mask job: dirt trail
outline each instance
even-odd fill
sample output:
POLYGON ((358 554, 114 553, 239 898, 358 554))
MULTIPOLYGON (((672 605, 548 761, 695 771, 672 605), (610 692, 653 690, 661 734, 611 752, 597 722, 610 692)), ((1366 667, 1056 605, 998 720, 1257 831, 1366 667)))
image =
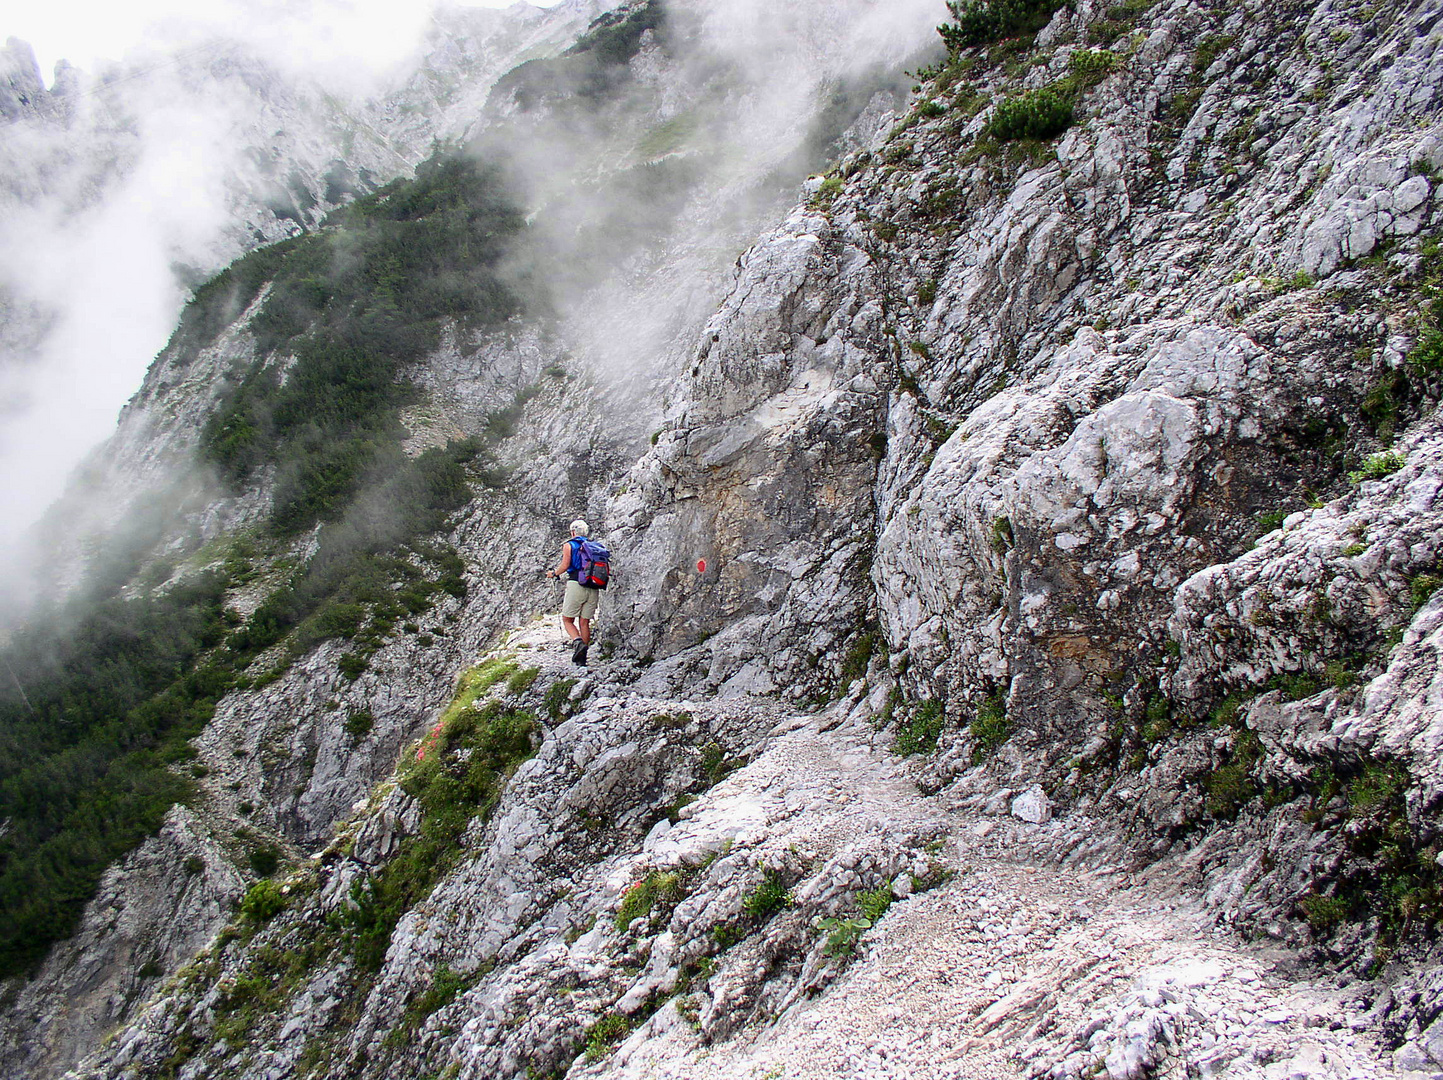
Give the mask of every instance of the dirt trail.
POLYGON ((1259 1077, 1268 1080, 1426 1075, 1398 1070, 1376 1040, 1357 994, 1303 973, 1289 952, 1250 944, 1212 926, 1196 902, 1172 889, 1165 862, 1136 878, 1112 869, 1079 870, 1059 864, 1057 854, 1096 837, 1091 826, 1059 821, 1031 825, 1008 814, 946 808, 918 792, 895 757, 873 746, 873 732, 857 722, 822 731, 814 720, 780 736, 758 760, 729 781, 743 788, 843 792, 865 816, 941 817, 947 824, 946 859, 957 875, 944 886, 897 901, 865 937, 856 960, 825 993, 727 1041, 703 1048, 683 1023, 661 1024, 620 1049, 608 1074, 631 1078, 817 1080, 859 1076, 905 1080, 997 1080, 1008 1077, 1259 1077))

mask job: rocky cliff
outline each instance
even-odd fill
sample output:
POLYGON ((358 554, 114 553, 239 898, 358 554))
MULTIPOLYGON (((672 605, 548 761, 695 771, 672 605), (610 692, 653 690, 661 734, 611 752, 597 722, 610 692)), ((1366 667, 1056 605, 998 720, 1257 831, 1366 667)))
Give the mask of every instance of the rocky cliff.
MULTIPOLYGON (((277 673, 228 690, 196 743, 200 794, 107 876, 76 937, 52 950, 37 980, 13 983, 8 1059, 39 1076, 75 1063, 106 1023, 119 1025, 74 1076, 1268 1076, 1431 1075, 1443 1069, 1438 990, 1438 561, 1443 257, 1435 239, 1443 38, 1428 7, 1173 3, 1111 6, 956 5, 942 34, 949 49, 884 124, 885 100, 858 94, 837 160, 737 258, 728 283, 702 257, 705 206, 765 217, 767 170, 687 181, 665 226, 638 239, 633 221, 579 217, 555 184, 526 189, 566 227, 525 234, 552 280, 624 252, 590 289, 475 337, 454 329, 410 376, 422 393, 399 414, 410 454, 486 436, 491 470, 438 535, 463 563, 465 588, 438 591, 401 632, 370 599, 369 628, 299 646, 305 623, 256 659, 277 673), (517 567, 549 558, 560 524, 579 510, 596 522, 618 565, 589 670, 572 669, 544 617, 554 599, 517 567), (619 328, 661 302, 685 314, 637 330, 631 379, 577 313, 619 328)), ((542 144, 585 126, 653 134, 738 76, 724 65, 695 85, 674 77, 711 13, 645 4, 618 11, 557 66, 521 69, 501 81, 474 129, 478 150, 527 130, 542 144)), ((226 405, 224 367, 304 371, 308 346, 266 353, 265 289, 203 350, 178 335, 129 413, 118 453, 136 462, 170 438, 177 458, 204 448, 203 419, 226 405)), ((262 530, 284 492, 284 460, 223 497, 184 506, 166 538, 175 582, 199 570, 239 525, 262 530)), ((325 526, 252 549, 252 573, 230 585, 229 608, 251 627, 284 573, 328 551, 325 526)), ((407 557, 427 575, 443 556, 416 543, 407 557)), ((615 147, 609 136, 578 155, 591 170, 615 147)), ((751 83, 724 110, 743 115, 761 92, 751 83)))

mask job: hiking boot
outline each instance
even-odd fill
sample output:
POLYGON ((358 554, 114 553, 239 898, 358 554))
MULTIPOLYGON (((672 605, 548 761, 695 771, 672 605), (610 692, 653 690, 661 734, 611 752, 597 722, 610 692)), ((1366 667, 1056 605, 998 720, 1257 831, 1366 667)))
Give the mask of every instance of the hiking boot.
POLYGON ((587 645, 579 636, 572 643, 572 662, 578 664, 584 665, 587 645))
POLYGON ((587 666, 587 656, 589 649, 589 643, 583 643, 575 662, 584 667, 587 666))

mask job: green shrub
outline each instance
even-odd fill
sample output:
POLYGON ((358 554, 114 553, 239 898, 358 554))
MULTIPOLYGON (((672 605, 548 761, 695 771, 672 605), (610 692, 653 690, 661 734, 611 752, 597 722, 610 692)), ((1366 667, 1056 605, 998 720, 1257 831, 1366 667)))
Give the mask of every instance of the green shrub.
POLYGON ((812 198, 812 204, 816 207, 824 208, 830 205, 842 191, 844 187, 844 180, 839 176, 832 176, 824 179, 812 198))
POLYGON ((1034 34, 1047 24, 1056 10, 1063 5, 1064 0, 948 0, 947 7, 954 22, 945 23, 937 29, 950 55, 954 55, 961 50, 1016 36, 1034 34))
POLYGON ((1405 456, 1393 450, 1370 456, 1359 470, 1347 473, 1350 483, 1357 484, 1367 481, 1381 479, 1401 469, 1405 463, 1405 456))
POLYGON ((864 919, 874 924, 884 916, 894 899, 889 881, 879 889, 859 892, 857 896, 858 908, 864 919))
MULTIPOLYGON (((1443 330, 1437 325, 1427 325, 1421 331, 1418 340, 1408 354, 1407 362, 1412 369, 1423 375, 1434 374, 1443 370, 1443 330)), ((1441 306, 1439 301, 1434 300, 1434 308, 1441 306)))
POLYGON ((851 956, 856 950, 857 944, 864 932, 872 926, 871 920, 860 916, 843 916, 832 918, 825 918, 818 921, 817 926, 826 936, 825 954, 834 957, 851 956))
POLYGON ((1069 71, 1074 78, 1079 89, 1087 89, 1104 81, 1116 68, 1118 59, 1116 54, 1106 49, 1098 50, 1076 50, 1069 58, 1069 71))
POLYGON ((548 717, 554 722, 559 722, 568 708, 571 692, 578 681, 573 678, 555 680, 547 689, 543 699, 543 707, 548 717))
POLYGON ((1064 132, 1073 123, 1073 103, 1067 96, 1051 88, 1042 88, 1003 99, 996 107, 984 130, 985 134, 999 142, 1023 139, 1048 140, 1064 132))
MULTIPOLYGON (((1358 678, 1355 668, 1346 662, 1338 660, 1332 660, 1325 665, 1324 674, 1326 681, 1336 689, 1345 690, 1357 684, 1358 678)), ((1362 661, 1354 661, 1360 665, 1362 661)))
POLYGON ((741 941, 746 936, 743 928, 735 922, 724 922, 713 926, 710 933, 713 942, 719 951, 725 951, 741 941))
POLYGON ((722 747, 717 742, 709 742, 702 748, 700 765, 702 774, 709 785, 716 785, 745 763, 739 759, 728 757, 722 747))
POLYGON ((1192 70, 1194 78, 1200 79, 1219 57, 1236 43, 1236 35, 1215 33, 1207 35, 1199 42, 1195 55, 1192 70))
POLYGON ((1195 111, 1201 99, 1203 88, 1199 86, 1191 86, 1180 91, 1170 100, 1165 114, 1178 126, 1185 125, 1195 111))
MULTIPOLYGON (((497 326, 522 308, 498 269, 525 223, 502 187, 497 172, 463 155, 442 151, 418 167, 415 180, 394 183, 332 214, 325 228, 279 246, 256 266, 269 273, 270 291, 251 323, 262 356, 225 394, 202 434, 202 450, 229 480, 239 483, 267 464, 276 470, 271 529, 282 536, 299 533, 318 521, 338 520, 365 486, 408 471, 408 460, 400 450, 399 410, 416 399, 416 389, 403 375, 409 365, 437 347, 443 325, 458 320, 470 329, 497 326), (264 357, 281 351, 295 358, 282 379, 264 357)), ((216 302, 205 300, 194 318, 208 321, 216 302)), ((202 288, 207 298, 224 287, 202 288)), ((185 321, 179 334, 189 340, 185 321)))
POLYGON ((939 738, 945 724, 944 710, 941 701, 927 700, 917 704, 908 718, 901 722, 891 748, 893 753, 899 756, 908 756, 918 753, 929 753, 935 750, 939 738))
POLYGON ((1235 691, 1226 696, 1211 710, 1208 720, 1210 726, 1215 728, 1236 727, 1240 725, 1240 716, 1242 707, 1248 699, 1248 695, 1235 691))
POLYGON ((1279 528, 1289 513, 1285 508, 1261 513, 1257 517, 1257 526, 1260 533, 1265 534, 1279 528))
POLYGON ((372 730, 374 723, 374 716, 370 709, 363 708, 350 713, 343 725, 344 730, 349 737, 353 745, 359 742, 372 730))
POLYGON ((633 1026, 631 1019, 624 1015, 616 1012, 609 1012, 601 1017, 588 1030, 585 1037, 585 1056, 588 1063, 595 1063, 605 1057, 617 1043, 621 1042, 630 1032, 633 1026))
MULTIPOLYGON (((343 909, 349 947, 361 971, 379 970, 396 923, 464 855, 461 839, 473 818, 489 819, 512 772, 533 753, 534 713, 506 709, 493 701, 479 708, 468 704, 442 711, 444 716, 418 750, 416 759, 403 765, 401 787, 421 805, 419 833, 407 838, 394 858, 371 877, 353 886, 350 905, 343 909)), ((466 691, 458 687, 458 700, 466 691)))
POLYGON ((172 767, 195 756, 190 743, 212 716, 217 702, 235 684, 236 672, 228 662, 208 658, 227 634, 225 575, 210 572, 178 583, 159 596, 83 600, 54 625, 34 625, 0 648, 6 676, 0 680, 0 818, 7 826, 0 843, 0 978, 23 974, 46 953, 52 943, 68 936, 107 866, 160 827, 168 808, 194 791, 193 779, 172 767))
POLYGON ((845 688, 855 680, 865 676, 873 654, 882 643, 882 639, 879 629, 871 628, 857 634, 844 655, 840 669, 839 688, 845 688))
POLYGON ((260 923, 268 921, 287 906, 288 900, 274 880, 264 879, 251 884, 240 903, 240 911, 253 922, 260 923))
POLYGON ((697 800, 697 796, 685 791, 675 799, 670 805, 665 808, 665 815, 668 821, 674 825, 680 820, 680 811, 697 800))
POLYGON ((973 738, 972 763, 977 764, 992 754, 1011 736, 1011 726, 1006 714, 1004 697, 1000 691, 989 696, 978 706, 977 715, 968 728, 973 738))
POLYGON ((1348 917, 1350 905, 1340 897, 1330 896, 1310 895, 1302 898, 1299 903, 1310 926, 1316 931, 1326 930, 1342 922, 1348 917))
POLYGON ((473 976, 464 975, 454 971, 444 963, 436 972, 430 985, 407 1005, 402 1023, 410 1030, 416 1030, 427 1017, 452 1003, 458 995, 469 988, 475 980, 473 976))
POLYGON ((340 657, 337 664, 339 673, 349 681, 355 681, 369 668, 369 658, 361 652, 349 652, 340 657))
POLYGON ((667 14, 665 5, 659 0, 646 0, 646 2, 628 9, 622 9, 605 12, 592 23, 587 33, 566 51, 566 55, 587 55, 603 63, 615 66, 625 65, 639 52, 642 35, 648 30, 660 35, 665 32, 667 14))
POLYGON ((652 871, 625 892, 614 920, 614 925, 619 932, 625 930, 633 920, 650 914, 658 902, 673 905, 685 896, 686 888, 679 873, 652 871))
POLYGON ((1400 766, 1368 762, 1349 787, 1347 796, 1350 816, 1359 817, 1372 813, 1401 798, 1408 786, 1409 778, 1406 770, 1400 766))
POLYGON ((1143 729, 1141 733, 1143 741, 1148 744, 1153 744, 1164 738, 1171 732, 1173 727, 1171 702, 1167 698, 1155 693, 1149 699, 1145 708, 1143 729))
POLYGON ((1256 735, 1243 728, 1235 738, 1231 753, 1226 763, 1213 770, 1204 780, 1206 810, 1214 819, 1229 820, 1235 818, 1242 807, 1259 793, 1259 787, 1251 775, 1253 767, 1263 758, 1263 748, 1256 735))
POLYGON ((1299 900, 1299 907, 1317 933, 1350 919, 1377 927, 1374 957, 1385 957, 1400 948, 1413 930, 1420 929, 1428 942, 1434 939, 1443 916, 1443 871, 1438 864, 1436 844, 1425 842, 1409 819, 1406 793, 1412 781, 1406 769, 1398 762, 1365 758, 1349 784, 1325 767, 1318 770, 1310 784, 1313 803, 1303 820, 1331 829, 1332 802, 1340 792, 1347 796, 1347 824, 1338 833, 1344 844, 1343 859, 1329 861, 1325 879, 1314 883, 1312 894, 1299 900))
POLYGON ((1360 407, 1360 411, 1371 430, 1382 440, 1391 440, 1395 434, 1400 416, 1411 390, 1407 375, 1400 370, 1391 369, 1383 371, 1366 393, 1360 407))
POLYGON ((1322 680, 1318 675, 1312 672, 1305 671, 1274 676, 1265 686, 1270 690, 1280 690, 1288 701, 1299 701, 1317 694, 1322 688, 1322 680))
POLYGON ((275 849, 270 847, 260 847, 252 850, 248 857, 249 864, 253 872, 262 877, 269 877, 275 873, 279 866, 280 858, 279 852, 275 849))
POLYGON ((166 351, 197 351, 208 346, 241 315, 275 274, 287 256, 297 246, 298 238, 283 241, 250 252, 195 289, 181 316, 176 332, 166 351))
POLYGON ((1443 586, 1443 577, 1437 574, 1424 572, 1416 575, 1409 580, 1409 597, 1410 605, 1414 611, 1421 609, 1439 588, 1443 586))
POLYGON ((763 880, 743 899, 743 911, 753 919, 764 920, 790 903, 790 896, 782 872, 769 868, 764 871, 763 880))

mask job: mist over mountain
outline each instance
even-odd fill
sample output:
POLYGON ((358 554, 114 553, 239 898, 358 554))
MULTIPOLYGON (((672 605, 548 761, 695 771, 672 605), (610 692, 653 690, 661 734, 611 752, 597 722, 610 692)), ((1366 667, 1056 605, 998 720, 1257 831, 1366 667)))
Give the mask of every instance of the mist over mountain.
POLYGON ((48 91, 28 45, 12 39, 3 54, 9 89, 3 96, 0 240, 0 373, 6 402, 0 428, 5 588, 15 606, 26 594, 35 543, 24 538, 86 453, 113 430, 116 416, 170 333, 190 290, 247 249, 313 228, 329 210, 412 169, 436 139, 458 138, 488 86, 522 54, 563 48, 594 15, 599 6, 581 1, 546 9, 522 6, 505 18, 490 9, 439 9, 432 20, 396 15, 391 55, 350 60, 339 52, 353 42, 322 37, 297 52, 307 28, 302 17, 236 26, 230 36, 179 37, 167 50, 158 42, 98 73, 62 66, 48 91))
POLYGON ((47 90, 24 46, 9 45, 4 116, 6 453, 19 462, 105 388, 131 379, 119 421, 82 465, 15 503, 47 507, 12 578, 0 697, 0 1059, 17 1077, 208 1077, 1265 1077, 1424 1076, 1442 1068, 1439 672, 1443 314, 1437 185, 1443 162, 1443 44, 1434 12, 1411 5, 969 2, 589 2, 438 13, 349 71, 261 25, 231 40, 171 40, 99 77, 63 70, 47 90), (580 663, 557 622, 549 569, 576 516, 610 547, 614 574, 580 663))

